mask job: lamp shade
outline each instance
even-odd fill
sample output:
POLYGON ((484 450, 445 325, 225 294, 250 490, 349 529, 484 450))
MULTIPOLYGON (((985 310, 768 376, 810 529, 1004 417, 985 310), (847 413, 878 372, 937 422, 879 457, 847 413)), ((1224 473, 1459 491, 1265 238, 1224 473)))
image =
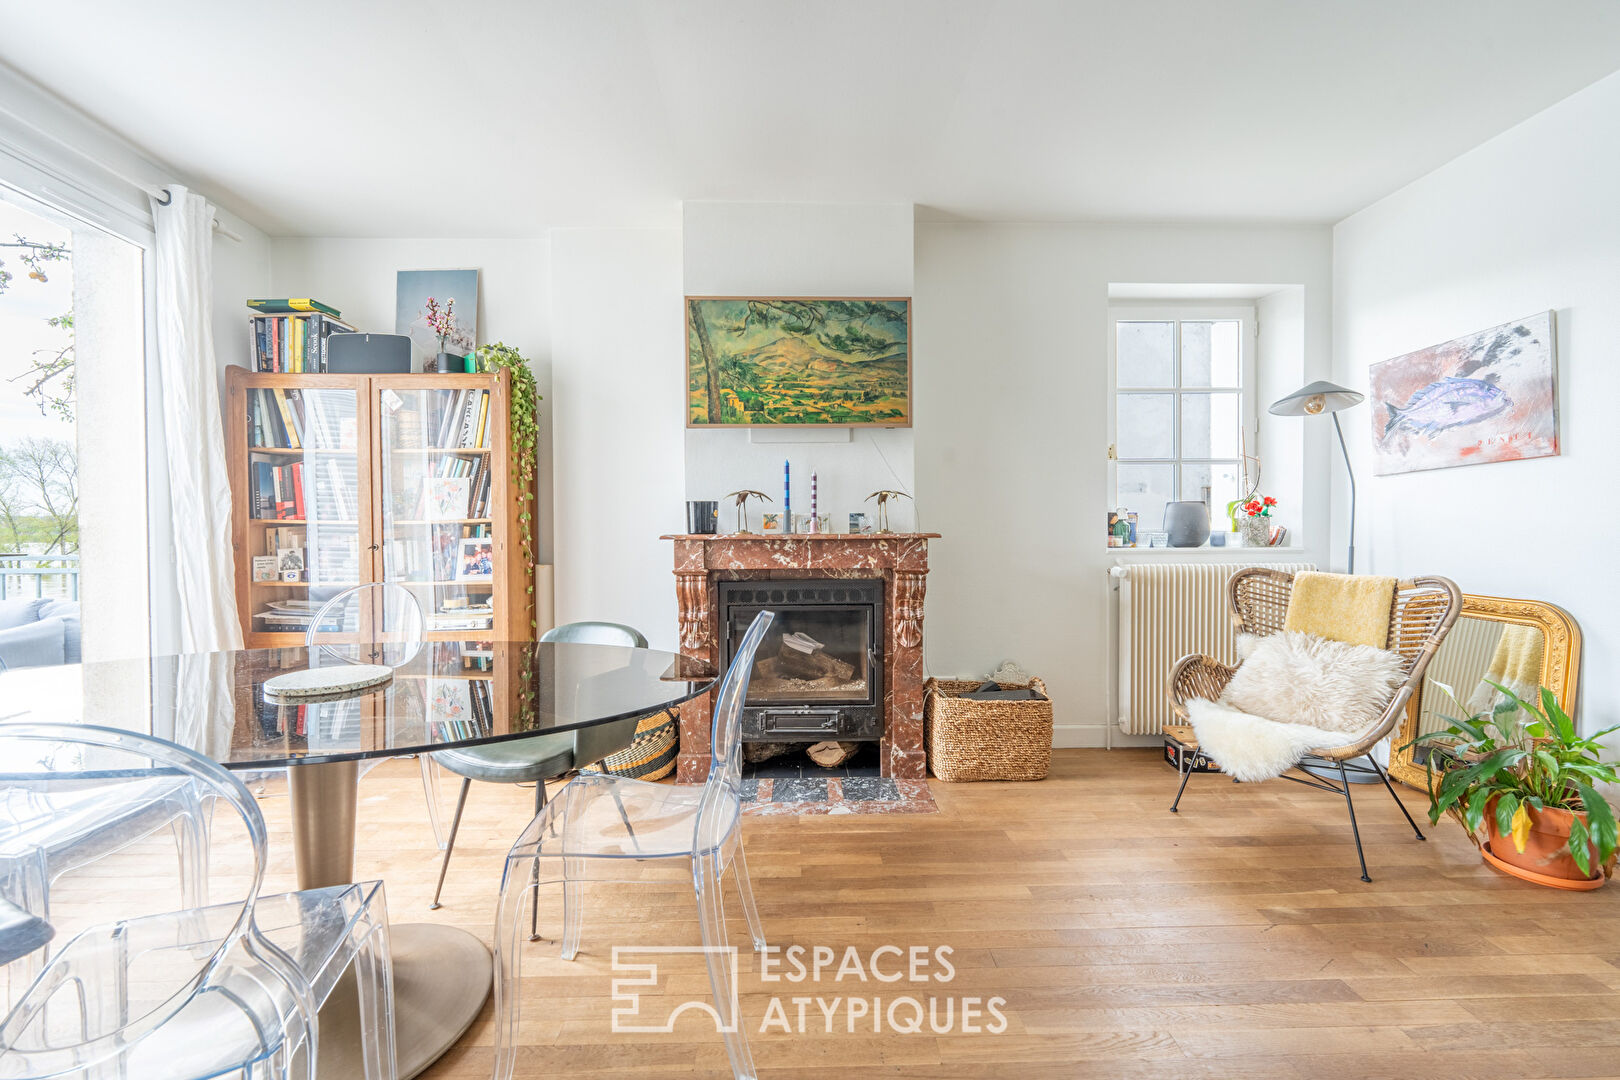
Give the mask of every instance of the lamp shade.
POLYGON ((1353 406, 1365 400, 1363 394, 1327 381, 1316 381, 1273 403, 1269 408, 1270 414, 1284 416, 1315 415, 1336 412, 1353 406))

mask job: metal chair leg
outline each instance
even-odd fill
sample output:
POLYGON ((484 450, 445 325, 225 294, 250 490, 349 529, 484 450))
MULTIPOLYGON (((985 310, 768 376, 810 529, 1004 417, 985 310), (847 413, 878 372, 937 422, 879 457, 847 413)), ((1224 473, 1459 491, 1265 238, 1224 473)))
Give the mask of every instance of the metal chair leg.
POLYGON ((610 792, 616 804, 619 816, 634 846, 639 850, 639 846, 632 823, 617 787, 610 787, 610 792))
MULTIPOLYGON (((541 940, 538 931, 538 915, 539 861, 537 857, 533 862, 533 868, 531 878, 531 888, 534 892, 534 898, 531 904, 531 933, 529 939, 532 943, 541 940)), ((535 812, 536 818, 543 811, 547 801, 546 780, 542 778, 536 782, 536 791, 535 812)))
POLYGON ((1193 772, 1190 763, 1182 770, 1182 779, 1175 798, 1170 808, 1170 812, 1177 813, 1180 799, 1193 772))
POLYGON ((1370 883, 1371 879, 1368 874, 1356 819, 1350 790, 1351 786, 1342 759, 1338 764, 1346 802, 1361 868, 1361 880, 1370 883))
POLYGON ((458 797, 446 846, 442 859, 439 876, 430 910, 440 909, 440 895, 453 849, 463 810, 470 786, 471 780, 464 777, 458 797))
POLYGON ((1413 829, 1417 839, 1421 841, 1426 839, 1402 801, 1394 790, 1385 771, 1369 753, 1368 757, 1392 797, 1413 829))

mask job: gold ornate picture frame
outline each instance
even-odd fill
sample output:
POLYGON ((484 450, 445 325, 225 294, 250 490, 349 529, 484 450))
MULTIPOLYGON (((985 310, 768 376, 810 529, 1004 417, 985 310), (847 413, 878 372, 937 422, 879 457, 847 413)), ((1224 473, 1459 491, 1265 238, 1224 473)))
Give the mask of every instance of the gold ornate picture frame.
MULTIPOLYGON (((1528 627, 1541 630, 1544 642, 1540 684, 1554 693, 1565 711, 1573 715, 1580 663, 1581 633, 1573 617, 1556 605, 1542 601, 1464 594, 1459 620, 1474 619, 1528 627)), ((1408 744, 1420 733, 1421 687, 1409 700, 1406 715, 1392 739, 1389 774, 1394 778, 1421 791, 1428 788, 1428 774, 1424 766, 1415 760, 1414 748, 1408 744)))

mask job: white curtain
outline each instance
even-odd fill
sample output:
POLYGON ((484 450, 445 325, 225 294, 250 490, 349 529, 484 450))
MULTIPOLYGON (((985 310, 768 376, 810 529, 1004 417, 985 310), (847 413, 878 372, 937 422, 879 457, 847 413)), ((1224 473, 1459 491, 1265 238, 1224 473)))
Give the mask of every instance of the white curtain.
POLYGON ((169 187, 170 202, 165 206, 153 200, 156 235, 157 342, 174 543, 172 554, 178 599, 180 651, 193 652, 242 648, 242 635, 235 615, 233 553, 231 542, 230 503, 212 327, 212 226, 215 209, 203 198, 177 185, 169 187))

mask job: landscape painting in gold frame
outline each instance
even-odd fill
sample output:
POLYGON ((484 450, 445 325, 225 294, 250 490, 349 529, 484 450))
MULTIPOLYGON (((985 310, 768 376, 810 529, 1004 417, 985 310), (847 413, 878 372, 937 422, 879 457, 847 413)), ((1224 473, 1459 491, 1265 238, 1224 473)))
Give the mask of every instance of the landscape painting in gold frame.
POLYGON ((907 427, 911 425, 910 299, 894 297, 686 297, 687 427, 744 427, 789 425, 907 427))

